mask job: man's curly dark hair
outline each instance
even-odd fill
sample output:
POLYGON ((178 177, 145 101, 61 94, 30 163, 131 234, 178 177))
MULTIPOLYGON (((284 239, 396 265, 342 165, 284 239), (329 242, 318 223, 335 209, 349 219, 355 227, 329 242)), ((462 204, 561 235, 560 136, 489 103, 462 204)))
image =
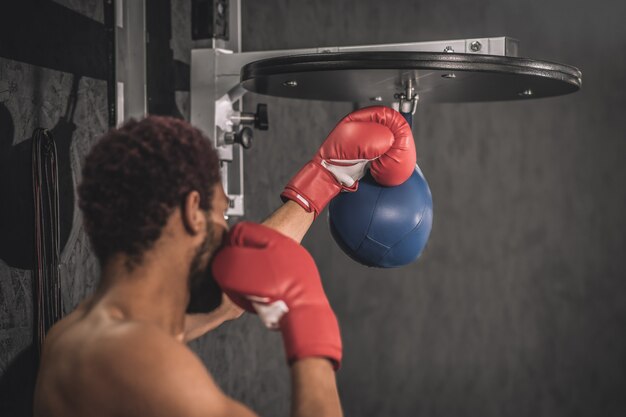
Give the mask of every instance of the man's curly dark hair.
POLYGON ((187 194, 194 190, 199 191, 201 208, 208 211, 211 203, 213 186, 220 180, 219 161, 215 150, 208 139, 198 130, 185 121, 169 117, 149 116, 139 121, 131 120, 122 126, 106 133, 92 149, 86 158, 82 173, 82 182, 78 188, 79 206, 83 213, 86 230, 96 255, 102 265, 114 254, 126 254, 130 262, 126 265, 131 268, 140 262, 144 252, 152 247, 161 234, 162 229, 171 213, 178 207, 182 207, 187 194))

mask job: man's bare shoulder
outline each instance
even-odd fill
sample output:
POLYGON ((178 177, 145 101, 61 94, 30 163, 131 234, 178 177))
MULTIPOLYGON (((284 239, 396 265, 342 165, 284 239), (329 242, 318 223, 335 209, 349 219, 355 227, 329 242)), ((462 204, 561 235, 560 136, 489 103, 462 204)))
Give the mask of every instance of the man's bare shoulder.
MULTIPOLYGON (((253 415, 249 410, 225 396, 213 380, 198 357, 185 345, 154 325, 138 321, 99 320, 92 317, 79 317, 70 317, 51 332, 52 340, 46 352, 48 362, 66 364, 62 366, 53 365, 56 380, 67 382, 65 393, 71 392, 91 404, 101 404, 96 415, 190 416, 253 415)), ((77 409, 84 409, 83 405, 77 404, 77 409)))
POLYGON ((93 353, 93 359, 101 375, 105 375, 114 384, 120 397, 128 399, 128 412, 135 415, 162 416, 178 415, 183 416, 219 416, 228 414, 233 401, 227 398, 215 383, 197 356, 186 346, 168 334, 152 325, 134 322, 119 325, 110 331, 98 344, 93 353))

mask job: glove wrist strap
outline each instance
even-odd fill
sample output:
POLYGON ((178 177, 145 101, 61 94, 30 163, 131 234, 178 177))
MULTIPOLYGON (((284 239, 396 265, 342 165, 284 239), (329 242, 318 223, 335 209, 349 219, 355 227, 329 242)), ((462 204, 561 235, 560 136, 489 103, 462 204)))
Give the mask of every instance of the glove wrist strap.
POLYGON ((314 161, 310 161, 290 180, 281 194, 282 201, 291 200, 297 203, 307 211, 312 212, 317 216, 336 195, 340 192, 342 188, 333 175, 320 164, 314 161))

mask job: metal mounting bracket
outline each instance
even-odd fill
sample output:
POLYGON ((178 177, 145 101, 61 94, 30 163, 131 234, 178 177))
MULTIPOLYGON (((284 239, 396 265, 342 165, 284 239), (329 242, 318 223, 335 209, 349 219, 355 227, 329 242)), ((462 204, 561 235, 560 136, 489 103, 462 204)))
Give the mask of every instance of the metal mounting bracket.
MULTIPOLYGON (((247 91, 242 87, 240 76, 242 67, 249 63, 265 59, 293 55, 341 52, 409 51, 416 52, 460 53, 504 56, 518 56, 518 40, 506 37, 478 38, 456 40, 356 46, 339 46, 269 51, 241 52, 216 47, 193 49, 191 59, 191 123, 205 132, 213 141, 222 162, 222 178, 226 192, 232 202, 227 214, 231 216, 240 216, 244 215, 243 172, 243 153, 240 147, 228 144, 224 137, 238 128, 235 121, 237 112, 241 111, 240 100, 247 91)), ((398 101, 392 106, 413 113, 419 98, 408 85, 405 96, 397 96, 398 101)), ((235 21, 230 22, 231 31, 240 29, 240 14, 237 13, 235 21)), ((230 4, 231 14, 233 9, 239 10, 239 0, 230 4)), ((240 41, 240 33, 235 37, 240 41)))

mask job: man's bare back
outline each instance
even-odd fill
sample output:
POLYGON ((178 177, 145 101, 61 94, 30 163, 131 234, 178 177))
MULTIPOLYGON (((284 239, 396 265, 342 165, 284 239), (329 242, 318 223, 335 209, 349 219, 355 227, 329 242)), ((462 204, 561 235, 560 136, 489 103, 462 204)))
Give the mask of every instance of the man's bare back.
POLYGON ((217 387, 199 359, 184 344, 150 323, 125 320, 122 312, 104 304, 87 301, 68 316, 54 326, 47 336, 35 396, 35 416, 135 416, 142 415, 159 416, 174 415, 182 409, 192 410, 220 409, 228 400, 217 387))
MULTIPOLYGON (((116 400, 116 393, 111 392, 108 385, 104 383, 109 377, 112 365, 117 363, 117 358, 113 358, 113 353, 119 349, 131 349, 132 325, 113 317, 112 313, 99 306, 91 306, 86 302, 52 328, 48 334, 44 348, 36 391, 35 403, 38 407, 35 411, 36 415, 64 416, 93 415, 112 415, 118 412, 110 408, 124 403, 116 400), (107 346, 118 346, 107 351, 107 346)), ((127 354, 122 354, 119 358, 124 358, 127 354)), ((143 348, 137 345, 136 349, 143 348)))

